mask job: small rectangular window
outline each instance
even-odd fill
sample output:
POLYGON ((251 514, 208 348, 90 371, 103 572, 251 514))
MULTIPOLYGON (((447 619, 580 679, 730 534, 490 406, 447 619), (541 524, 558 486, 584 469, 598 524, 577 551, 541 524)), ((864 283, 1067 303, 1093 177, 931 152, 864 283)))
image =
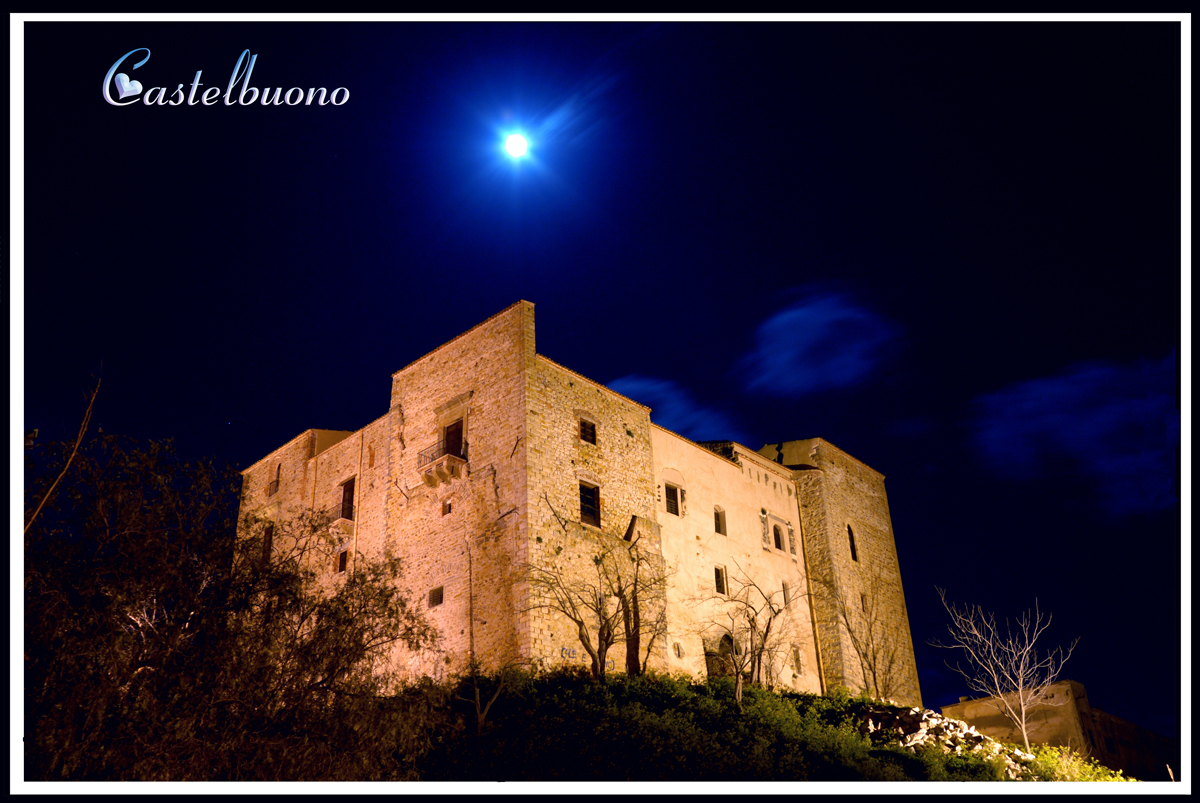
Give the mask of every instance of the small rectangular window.
POLYGON ((429 591, 428 596, 428 607, 435 607, 443 603, 443 589, 445 588, 440 586, 429 591))
POLYGON ((354 502, 355 482, 354 478, 352 478, 342 485, 342 498, 340 510, 340 517, 344 519, 354 520, 354 502))
POLYGON ((579 486, 580 496, 580 516, 582 522, 593 526, 600 527, 600 488, 581 482, 579 486))
POLYGON ((718 534, 727 535, 726 518, 725 512, 719 508, 714 509, 715 532, 718 534))
POLYGON ((802 674, 803 667, 801 654, 799 646, 795 644, 790 645, 792 649, 793 671, 796 675, 802 674))
POLYGON ((443 502, 442 509, 442 515, 444 516, 450 514, 452 511, 452 503, 449 499, 443 502))
POLYGON ((665 492, 666 494, 666 509, 668 513, 679 516, 679 489, 675 486, 667 484, 665 492))
POLYGON ((348 551, 342 551, 337 555, 336 567, 336 573, 343 573, 346 571, 348 560, 348 551))
POLYGON ((597 443, 596 434, 596 427, 595 423, 580 419, 580 439, 585 442, 593 444, 597 443))
POLYGON ((848 541, 852 559, 853 561, 857 562, 858 560, 854 533, 850 525, 847 525, 848 541))
POLYGON ((785 607, 790 606, 791 600, 791 596, 789 583, 787 581, 783 581, 782 586, 783 599, 785 607))
POLYGON ((281 474, 281 464, 277 464, 277 468, 274 480, 269 483, 267 489, 267 496, 269 497, 278 492, 280 484, 281 474))
POLYGON ((271 558, 273 547, 273 537, 276 526, 272 523, 265 526, 262 547, 262 561, 267 564, 271 558))
POLYGON ((715 569, 714 576, 715 590, 717 594, 726 595, 726 580, 725 569, 718 565, 715 569))

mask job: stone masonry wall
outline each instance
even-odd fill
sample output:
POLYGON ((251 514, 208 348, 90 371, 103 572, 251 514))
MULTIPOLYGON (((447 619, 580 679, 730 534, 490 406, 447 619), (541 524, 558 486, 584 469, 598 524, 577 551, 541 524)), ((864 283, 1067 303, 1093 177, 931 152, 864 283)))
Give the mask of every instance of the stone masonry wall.
MULTIPOLYGON (((338 552, 347 551, 347 572, 352 572, 360 532, 371 527, 369 522, 365 528, 362 516, 364 509, 379 511, 378 493, 372 500, 366 492, 370 485, 369 478, 360 477, 365 457, 365 430, 360 430, 317 455, 310 461, 311 507, 313 513, 330 519, 329 532, 334 541, 329 550, 315 550, 309 554, 309 567, 315 569, 320 576, 337 574, 338 552), (341 518, 344 484, 354 480, 353 518, 341 518), (364 496, 368 497, 364 506, 364 496)), ((381 523, 377 514, 374 523, 377 529, 381 523)))
MULTIPOLYGON (((863 627, 866 619, 873 618, 876 624, 870 626, 895 652, 897 679, 894 699, 907 705, 921 705, 920 692, 895 544, 882 475, 821 439, 811 440, 810 458, 816 468, 796 471, 807 543, 813 543, 811 570, 815 578, 832 577, 853 618, 863 627), (853 530, 856 559, 852 555, 848 528, 853 530), (869 613, 863 613, 864 598, 869 613)), ((837 622, 839 613, 817 594, 822 656, 826 663, 827 679, 856 687, 860 686, 861 669, 849 637, 841 627, 836 638, 831 634, 831 622, 837 622)))
POLYGON ((836 610, 828 604, 828 595, 823 592, 817 582, 820 577, 836 584, 839 578, 827 533, 830 529, 824 484, 824 473, 818 470, 795 472, 795 483, 800 509, 800 519, 809 579, 809 590, 813 604, 816 623, 815 628, 826 689, 847 684, 847 660, 853 660, 853 652, 846 653, 850 646, 843 643, 843 631, 839 624, 836 610))
MULTIPOLYGON (((1058 681, 1050 686, 1045 703, 1031 708, 1026 719, 1030 743, 1070 747, 1080 753, 1094 758, 1105 766, 1142 781, 1168 781, 1171 777, 1166 768, 1171 765, 1175 780, 1180 780, 1179 745, 1165 737, 1091 707, 1084 684, 1068 679, 1058 681)), ((1001 742, 1020 744, 1024 741, 1020 729, 1001 712, 1001 701, 990 697, 964 700, 941 708, 943 715, 968 722, 981 733, 1001 742)))
MULTIPOLYGON (((920 697, 883 477, 821 439, 787 442, 755 452, 726 443, 716 453, 650 424, 649 409, 535 353, 534 306, 522 300, 394 373, 387 413, 357 432, 308 430, 243 471, 243 511, 277 523, 276 552, 288 548, 289 522, 326 512, 333 541, 307 553, 306 562, 321 576, 337 583, 337 552, 346 549, 350 574, 361 560, 397 555, 403 562, 402 585, 440 634, 438 648, 414 654, 396 649, 397 668, 438 678, 462 668, 472 655, 491 669, 513 660, 588 666, 575 625, 546 606, 545 587, 528 582, 531 570, 551 570, 569 582, 594 582, 597 554, 628 551, 627 532, 634 534, 651 572, 675 572, 667 588, 642 600, 644 619, 663 611, 670 631, 654 644, 649 666, 701 673, 705 646, 691 598, 713 588, 714 564, 723 566, 731 588, 743 575, 773 591, 788 582, 802 669, 792 683, 815 692, 821 685, 816 667, 823 666, 825 683, 858 686, 859 667, 834 611, 810 593, 813 576, 830 576, 847 600, 866 594, 882 616, 887 638, 899 648, 904 679, 897 700, 919 705, 920 697), (461 417, 466 460, 440 462, 455 469, 434 479, 419 454, 438 444, 447 423, 461 417), (580 483, 600 488, 600 527, 581 521, 580 483), (666 512, 664 489, 668 481, 685 492, 679 516, 666 512), (354 479, 354 517, 340 517, 343 487, 354 479), (715 533, 714 508, 724 511, 728 535, 715 533), (851 559, 846 525, 854 527, 858 560, 851 559), (595 427, 595 445, 582 438, 581 420, 595 427), (775 548, 772 535, 776 524, 784 531, 782 548, 775 548), (279 491, 268 496, 267 488, 278 477, 279 491)), ((608 668, 624 669, 624 647, 616 644, 608 668)), ((775 674, 786 683, 790 667, 775 674)))
POLYGON ((740 446, 729 444, 732 461, 656 425, 652 427, 658 520, 661 525, 664 557, 673 576, 667 593, 670 636, 667 667, 701 677, 707 674, 705 652, 734 626, 728 617, 737 609, 729 595, 738 595, 760 610, 768 603, 762 595, 770 595, 773 604, 782 606, 784 583, 788 585, 789 603, 771 625, 776 638, 771 661, 774 681, 802 691, 820 692, 821 685, 803 564, 797 503, 789 472, 740 446), (668 512, 663 486, 669 482, 685 492, 677 513, 668 512), (726 595, 715 594, 715 569, 720 567, 726 578, 726 595), (715 510, 721 508, 726 533, 716 533, 715 510), (778 523, 782 529, 782 550, 774 547, 773 528, 778 523), (794 672, 793 644, 801 654, 800 673, 794 672), (747 587, 751 580, 761 591, 747 587))
MULTIPOLYGON (((539 355, 529 382, 528 415, 528 481, 530 514, 530 561, 539 566, 550 567, 572 581, 596 583, 594 556, 612 547, 619 548, 634 515, 654 522, 650 422, 648 409, 539 355), (581 523, 580 482, 600 488, 600 528, 581 523), (587 443, 580 438, 580 419, 586 419, 595 425, 596 444, 587 443)), ((575 626, 560 614, 540 606, 545 601, 536 596, 529 600, 530 655, 551 664, 572 663, 590 667, 590 660, 581 647, 575 626)), ((609 656, 613 669, 624 669, 624 649, 620 646, 609 656)))
POLYGON ((400 655, 400 662, 412 672, 434 675, 461 668, 473 653, 490 668, 523 656, 529 650, 522 624, 524 601, 514 568, 523 562, 527 538, 525 476, 525 378, 533 351, 533 305, 520 301, 393 375, 388 427, 385 549, 402 558, 406 581, 440 635, 439 654, 400 655), (461 476, 429 486, 423 478, 417 455, 438 443, 448 403, 463 413, 467 460, 461 476), (430 592, 442 588, 442 603, 430 606, 430 592))
MULTIPOLYGON (((285 556, 295 556, 303 550, 305 562, 316 559, 312 554, 314 550, 302 549, 301 540, 306 540, 307 533, 296 524, 312 511, 314 476, 317 472, 317 460, 313 457, 321 447, 327 449, 352 436, 351 431, 307 430, 244 470, 241 507, 242 513, 262 520, 253 526, 252 537, 261 538, 261 525, 268 521, 275 524, 274 550, 277 560, 285 556), (268 486, 278 478, 278 491, 270 494, 268 486)), ((328 556, 330 549, 319 550, 328 556)))

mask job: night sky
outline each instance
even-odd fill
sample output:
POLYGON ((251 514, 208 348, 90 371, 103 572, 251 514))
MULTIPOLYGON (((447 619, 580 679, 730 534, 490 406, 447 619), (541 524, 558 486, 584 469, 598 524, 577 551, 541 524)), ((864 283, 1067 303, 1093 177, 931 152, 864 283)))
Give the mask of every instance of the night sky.
POLYGON ((1178 22, 721 23, 277 23, 28 23, 24 26, 23 169, 23 292, 14 299, 14 403, 41 441, 75 437, 92 375, 104 375, 92 425, 106 432, 175 440, 181 451, 246 466, 308 428, 358 429, 387 412, 391 373, 521 298, 537 304, 537 351, 652 408, 652 420, 691 439, 733 439, 750 446, 820 436, 885 474, 924 702, 938 708, 968 692, 929 643, 947 623, 935 590, 1011 617, 1035 603, 1053 614, 1050 644, 1081 640, 1064 674, 1085 684, 1093 706, 1171 736, 1179 731, 1182 660, 1189 662, 1179 481, 1181 329, 1181 28, 1178 22), (341 105, 243 106, 222 101, 240 53, 257 56, 249 86, 348 89, 341 105), (194 105, 110 105, 101 92, 108 68, 140 47, 120 70, 156 100, 201 75, 194 105), (518 162, 502 152, 504 135, 525 133, 531 152, 518 162), (220 87, 216 106, 201 102, 207 88, 220 87))

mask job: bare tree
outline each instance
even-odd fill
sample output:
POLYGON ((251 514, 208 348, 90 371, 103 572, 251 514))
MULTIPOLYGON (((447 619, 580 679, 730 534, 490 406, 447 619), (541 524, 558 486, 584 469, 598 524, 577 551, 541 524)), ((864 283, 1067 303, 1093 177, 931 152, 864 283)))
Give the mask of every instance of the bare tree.
MULTIPOLYGON (((670 573, 663 571, 657 575, 657 581, 653 584, 647 583, 642 586, 642 591, 651 590, 655 592, 655 596, 646 595, 656 601, 649 616, 643 616, 639 621, 641 633, 648 636, 642 655, 640 668, 638 674, 644 674, 647 669, 649 660, 653 654, 655 643, 660 639, 665 640, 668 632, 665 599, 666 585, 670 578, 670 573)), ((637 652, 627 647, 627 667, 631 653, 636 658, 637 652)), ((638 598, 643 598, 639 593, 638 598)))
POLYGON ((700 623, 701 634, 716 640, 718 650, 707 657, 717 671, 734 675, 735 682, 735 698, 740 705, 745 680, 758 685, 770 685, 777 677, 777 664, 792 638, 792 619, 784 616, 793 600, 784 600, 784 591, 766 588, 738 566, 738 575, 725 577, 725 594, 715 588, 712 595, 698 599, 697 603, 707 603, 713 605, 711 618, 700 623))
POLYGON ((70 467, 83 441, 92 413, 95 399, 100 388, 101 378, 97 376, 95 386, 91 391, 78 434, 73 447, 61 470, 34 510, 29 516, 23 530, 27 533, 37 517, 70 467))
POLYGON ((590 658, 593 677, 601 683, 605 680, 608 653, 614 644, 626 643, 626 671, 632 675, 640 674, 646 664, 641 659, 641 637, 647 633, 646 656, 647 660, 655 642, 665 629, 665 622, 660 607, 667 576, 663 570, 661 558, 641 548, 639 535, 626 541, 606 537, 584 569, 573 569, 568 565, 569 559, 526 567, 526 576, 538 599, 529 609, 545 608, 559 612, 574 624, 581 645, 590 658))
POLYGON ((668 577, 660 557, 649 554, 640 547, 640 534, 627 542, 628 566, 621 561, 615 563, 613 577, 617 580, 614 589, 620 604, 626 647, 626 672, 630 677, 642 674, 653 651, 655 641, 666 636, 666 616, 663 601, 668 577), (647 636, 644 654, 641 645, 643 633, 647 636), (649 611, 643 611, 649 602, 649 611))
POLYGON ((859 667, 862 690, 879 700, 891 700, 901 692, 904 675, 900 645, 887 632, 880 603, 885 591, 878 576, 868 579, 862 591, 856 595, 829 576, 814 574, 811 579, 814 594, 833 615, 839 628, 845 631, 859 667))
POLYGON ((1048 701, 1048 688, 1055 682, 1078 642, 1078 638, 1064 651, 1061 646, 1040 654, 1035 644, 1051 623, 1053 616, 1041 614, 1036 601, 1034 609, 1023 612, 1012 627, 1006 618, 1002 632, 993 613, 985 612, 978 606, 959 607, 947 601, 945 591, 937 589, 944 606, 950 615, 949 644, 931 640, 931 646, 962 651, 967 666, 946 664, 964 678, 969 688, 990 698, 990 702, 1020 730, 1026 750, 1029 750, 1028 721, 1030 709, 1040 705, 1061 705, 1067 701, 1053 702, 1048 701))

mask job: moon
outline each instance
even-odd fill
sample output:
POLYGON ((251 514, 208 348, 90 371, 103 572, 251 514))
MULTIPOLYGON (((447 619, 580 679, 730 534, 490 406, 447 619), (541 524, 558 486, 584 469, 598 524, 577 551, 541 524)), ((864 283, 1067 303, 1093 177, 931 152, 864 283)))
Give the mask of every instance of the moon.
POLYGON ((527 152, 528 146, 527 140, 521 134, 513 134, 508 136, 505 142, 505 149, 509 155, 514 158, 518 158, 522 156, 527 152))

